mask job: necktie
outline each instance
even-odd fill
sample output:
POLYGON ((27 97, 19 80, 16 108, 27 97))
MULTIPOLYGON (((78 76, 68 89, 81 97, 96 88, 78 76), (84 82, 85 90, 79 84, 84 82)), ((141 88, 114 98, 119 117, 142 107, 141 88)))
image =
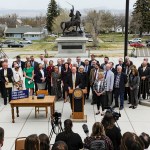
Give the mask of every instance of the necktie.
POLYGON ((94 77, 94 82, 96 79, 97 73, 97 69, 96 69, 94 77))
POLYGON ((107 75, 107 71, 106 70, 105 78, 106 80, 107 75))

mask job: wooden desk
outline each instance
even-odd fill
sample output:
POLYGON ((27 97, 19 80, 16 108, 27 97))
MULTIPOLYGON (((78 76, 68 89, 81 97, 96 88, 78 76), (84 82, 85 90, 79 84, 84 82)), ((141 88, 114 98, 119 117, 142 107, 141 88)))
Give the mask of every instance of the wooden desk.
POLYGON ((36 95, 35 97, 34 95, 34 99, 33 101, 31 96, 28 98, 16 100, 12 100, 10 103, 12 112, 12 123, 15 123, 14 108, 15 107, 16 107, 17 117, 19 117, 19 107, 50 107, 51 116, 52 114, 53 116, 55 109, 55 96, 45 96, 45 98, 43 99, 37 99, 36 95))

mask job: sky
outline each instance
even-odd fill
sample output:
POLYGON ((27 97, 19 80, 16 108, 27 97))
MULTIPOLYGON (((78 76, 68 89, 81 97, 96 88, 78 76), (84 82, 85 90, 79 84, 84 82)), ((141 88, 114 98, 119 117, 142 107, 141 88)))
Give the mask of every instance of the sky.
MULTIPOLYGON (((68 2, 74 5, 75 7, 75 9, 84 9, 95 8, 118 9, 125 9, 125 1, 127 0, 56 0, 59 5, 63 8, 71 9, 70 8, 72 7, 66 2, 68 2)), ((27 9, 34 10, 47 9, 48 4, 50 0, 0 0, 0 9, 27 9)), ((131 10, 133 8, 133 4, 137 1, 135 0, 130 0, 130 8, 131 10)))

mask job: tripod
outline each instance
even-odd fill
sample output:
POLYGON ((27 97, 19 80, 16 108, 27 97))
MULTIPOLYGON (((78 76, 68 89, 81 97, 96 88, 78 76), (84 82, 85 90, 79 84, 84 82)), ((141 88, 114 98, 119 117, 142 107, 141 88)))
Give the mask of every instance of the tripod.
POLYGON ((52 128, 50 132, 49 138, 51 142, 51 139, 53 135, 54 132, 56 135, 57 135, 63 131, 61 120, 54 120, 54 118, 51 122, 52 128))

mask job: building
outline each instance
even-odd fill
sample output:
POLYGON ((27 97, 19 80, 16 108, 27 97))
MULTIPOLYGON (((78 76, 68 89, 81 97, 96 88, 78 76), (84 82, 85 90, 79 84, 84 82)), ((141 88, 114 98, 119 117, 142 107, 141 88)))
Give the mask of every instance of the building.
POLYGON ((26 38, 30 40, 39 40, 43 38, 47 35, 47 29, 46 29, 42 27, 38 27, 24 26, 18 26, 15 28, 7 28, 5 32, 4 31, 5 38, 12 38, 19 39, 26 38))
POLYGON ((121 24, 120 26, 117 26, 115 30, 116 33, 124 33, 125 32, 125 28, 126 27, 122 28, 121 24))

